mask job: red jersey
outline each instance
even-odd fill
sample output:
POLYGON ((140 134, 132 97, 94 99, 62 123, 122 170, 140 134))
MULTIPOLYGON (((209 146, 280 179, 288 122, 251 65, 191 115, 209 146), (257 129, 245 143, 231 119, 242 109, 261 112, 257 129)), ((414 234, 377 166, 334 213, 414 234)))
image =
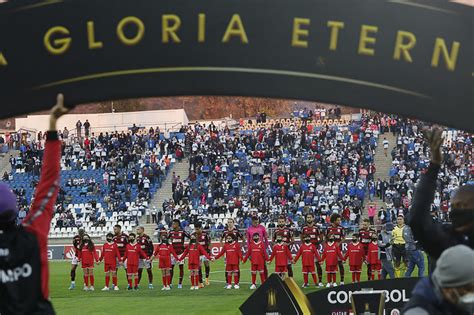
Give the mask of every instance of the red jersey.
POLYGON ((234 240, 238 241, 239 239, 243 241, 244 240, 243 236, 238 229, 234 227, 232 230, 228 230, 227 228, 224 230, 221 238, 221 242, 223 242, 226 238, 226 237, 230 235, 234 237, 234 240))
POLYGON ((250 256, 251 260, 252 265, 263 265, 268 260, 268 256, 264 246, 262 242, 255 243, 253 240, 248 247, 246 255, 243 260, 244 263, 250 256))
POLYGON ((344 260, 348 260, 346 259, 349 258, 349 265, 354 266, 362 266, 364 259, 364 255, 365 255, 363 247, 363 245, 359 242, 356 244, 352 242, 348 244, 347 251, 344 257, 344 260))
POLYGON ((281 236, 284 243, 288 244, 292 243, 293 238, 293 234, 291 230, 289 228, 285 227, 282 228, 278 227, 277 227, 273 235, 273 237, 272 239, 273 243, 276 243, 276 238, 277 236, 281 236))
POLYGON ((288 260, 292 260, 293 258, 291 253, 287 245, 285 244, 278 244, 274 245, 272 250, 272 254, 269 260, 272 261, 274 257, 276 266, 287 266, 288 264, 288 260))
POLYGON ((170 230, 168 234, 168 238, 170 241, 172 245, 174 250, 177 254, 181 254, 184 252, 184 248, 185 238, 189 238, 189 234, 182 230, 170 230))
POLYGON ((343 227, 339 225, 335 226, 336 225, 331 225, 331 226, 327 228, 327 235, 331 234, 334 235, 335 241, 335 242, 339 243, 342 242, 345 236, 344 228, 343 227))
POLYGON ((187 255, 188 257, 188 264, 191 265, 199 265, 201 255, 204 255, 206 258, 211 259, 211 258, 202 245, 198 244, 195 246, 193 246, 197 244, 189 244, 185 249, 185 250, 181 256, 180 255, 180 260, 183 260, 187 255))
POLYGON ((157 247, 153 254, 153 256, 157 256, 158 257, 160 261, 162 261, 166 264, 172 265, 171 264, 171 255, 177 259, 178 261, 178 256, 174 250, 173 246, 170 244, 166 244, 162 243, 157 246, 157 247))
POLYGON ((139 258, 148 259, 147 255, 145 254, 138 243, 134 243, 136 244, 127 244, 126 247, 122 260, 123 261, 127 260, 127 265, 130 265, 137 266, 139 262, 139 258))
POLYGON ((78 257, 79 252, 80 250, 80 246, 82 242, 82 237, 79 235, 75 235, 73 239, 73 245, 76 257, 78 257))
POLYGON ((196 241, 205 249, 207 253, 210 253, 210 246, 211 240, 207 232, 204 231, 200 234, 202 235, 199 235, 195 233, 191 234, 196 236, 196 241))
POLYGON ((308 237, 309 235, 312 244, 317 246, 318 245, 321 243, 321 238, 322 234, 319 228, 315 225, 312 226, 306 225, 304 226, 303 227, 301 233, 302 237, 307 235, 308 237))
POLYGON ((371 241, 372 237, 375 233, 376 236, 377 232, 375 230, 368 228, 369 229, 361 228, 359 231, 360 242, 365 246, 369 246, 368 245, 371 241))
POLYGON ((342 255, 338 245, 335 241, 333 244, 326 243, 324 246, 323 254, 321 258, 322 261, 326 260, 326 265, 332 266, 336 266, 338 263, 338 257, 340 260, 344 260, 344 258, 342 255))
POLYGON ((116 263, 116 259, 120 259, 120 253, 116 244, 115 243, 109 244, 110 243, 105 243, 102 248, 102 252, 101 254, 100 261, 104 261, 105 264, 115 265, 116 263))
POLYGON ((381 263, 379 256, 379 248, 377 242, 371 242, 368 246, 368 250, 367 259, 368 263, 372 265, 372 264, 376 265, 381 263))
POLYGON ((120 253, 121 257, 123 257, 125 253, 126 249, 126 245, 128 244, 128 236, 124 233, 119 234, 121 235, 115 235, 113 239, 114 243, 117 244, 118 249, 120 253))
POLYGON ((95 260, 96 263, 97 262, 99 261, 99 258, 95 249, 91 250, 88 249, 90 248, 84 247, 79 252, 79 256, 78 258, 82 261, 83 265, 93 265, 95 260))
POLYGON ((242 254, 240 246, 237 241, 232 243, 233 244, 225 243, 220 252, 215 258, 217 259, 224 255, 225 253, 226 257, 226 264, 234 265, 238 265, 239 263, 242 259, 242 254))
POLYGON ((302 259, 302 265, 305 266, 314 266, 315 260, 316 259, 320 262, 321 258, 315 245, 310 243, 311 244, 302 243, 297 254, 295 258, 295 262, 298 260, 301 255, 302 259))
POLYGON ((153 254, 154 248, 153 243, 151 239, 148 235, 144 234, 140 236, 138 234, 137 237, 137 243, 140 244, 141 249, 145 252, 146 255, 150 256, 153 254))

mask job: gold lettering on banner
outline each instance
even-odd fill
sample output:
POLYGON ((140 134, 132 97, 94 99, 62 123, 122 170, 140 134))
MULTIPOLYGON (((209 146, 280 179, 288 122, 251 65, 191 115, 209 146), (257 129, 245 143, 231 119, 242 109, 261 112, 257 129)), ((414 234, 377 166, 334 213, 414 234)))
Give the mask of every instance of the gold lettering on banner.
POLYGON ((177 34, 176 33, 179 29, 181 25, 181 19, 176 15, 170 14, 166 14, 162 16, 162 42, 165 43, 169 43, 171 37, 171 41, 175 43, 180 43, 181 41, 177 34))
POLYGON ((327 26, 332 29, 331 30, 330 41, 329 49, 333 51, 336 51, 337 49, 338 38, 339 30, 344 28, 344 22, 338 21, 328 21, 327 26))
POLYGON ((205 41, 205 30, 206 16, 204 13, 200 13, 198 16, 198 42, 200 43, 204 43, 205 41))
POLYGON ((1 51, 0 53, 0 66, 6 67, 7 65, 8 67, 8 63, 3 53, 1 51))
POLYGON ((375 50, 372 48, 367 47, 368 44, 375 44, 376 40, 376 38, 374 37, 370 37, 369 34, 372 33, 376 33, 378 32, 378 28, 377 26, 369 25, 365 25, 365 24, 361 26, 360 40, 359 41, 358 54, 362 55, 373 56, 375 55, 375 50))
POLYGON ((431 66, 435 68, 439 66, 440 55, 442 55, 444 60, 446 64, 446 68, 450 71, 454 71, 456 67, 457 58, 459 53, 460 43, 456 41, 453 42, 452 47, 449 53, 444 38, 436 38, 433 53, 431 62, 431 66))
POLYGON ((393 58, 396 60, 400 60, 401 58, 405 61, 412 63, 413 61, 409 51, 410 50, 416 45, 416 38, 414 34, 410 32, 404 31, 398 31, 397 34, 395 45, 393 58))
POLYGON ((119 39, 124 45, 129 46, 133 46, 137 44, 143 39, 145 31, 145 26, 143 22, 138 18, 134 16, 129 16, 124 18, 118 23, 116 32, 119 39), (137 28, 137 31, 134 37, 130 38, 126 36, 124 32, 124 28, 130 24, 134 24, 137 28))
POLYGON ((248 38, 244 27, 241 18, 239 14, 234 14, 229 22, 226 30, 222 39, 223 44, 224 43, 228 43, 229 42, 231 38, 235 36, 240 38, 241 43, 246 44, 248 44, 248 38))
POLYGON ((292 37, 292 40, 291 45, 294 47, 307 48, 308 44, 307 40, 303 40, 302 37, 308 37, 309 33, 310 32, 306 29, 301 28, 301 26, 309 26, 310 24, 310 19, 304 18, 294 18, 292 37))
POLYGON ((95 29, 94 22, 92 21, 88 21, 87 24, 87 30, 88 46, 90 50, 97 49, 99 49, 103 47, 103 42, 99 41, 96 41, 95 36, 95 29))
POLYGON ((69 37, 64 37, 52 40, 51 37, 58 34, 63 35, 71 35, 68 29, 62 26, 56 26, 49 29, 46 33, 43 40, 44 45, 48 52, 54 55, 60 55, 65 53, 69 48, 71 44, 72 39, 69 37))

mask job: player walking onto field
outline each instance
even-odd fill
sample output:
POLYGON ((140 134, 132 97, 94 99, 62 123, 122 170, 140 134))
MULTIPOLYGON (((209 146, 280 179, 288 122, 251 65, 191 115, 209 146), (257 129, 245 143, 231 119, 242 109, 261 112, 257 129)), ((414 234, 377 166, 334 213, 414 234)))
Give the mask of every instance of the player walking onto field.
POLYGON ((272 251, 272 255, 270 256, 269 263, 275 258, 275 272, 278 273, 281 278, 284 279, 288 270, 287 267, 288 261, 292 261, 293 258, 287 244, 283 243, 283 238, 280 234, 276 238, 276 243, 273 247, 272 251))
MULTIPOLYGON (((195 232, 193 233, 196 237, 197 242, 202 246, 208 255, 202 255, 200 258, 205 267, 205 284, 207 285, 211 284, 209 282, 210 268, 209 261, 207 257, 210 255, 210 246, 211 240, 207 232, 203 231, 202 224, 199 222, 195 224, 195 232)), ((202 289, 204 287, 203 283, 202 266, 200 263, 199 270, 199 285, 202 289)))
POLYGON ((381 277, 381 261, 379 256, 378 237, 374 235, 369 245, 368 250, 367 260, 368 262, 371 266, 371 273, 370 278, 371 280, 375 280, 375 274, 377 273, 378 278, 380 281, 381 277))
POLYGON ((101 256, 99 260, 104 262, 105 282, 105 286, 101 291, 109 291, 110 287, 109 288, 110 282, 110 278, 112 275, 113 288, 115 291, 119 290, 117 283, 117 260, 120 259, 120 253, 117 246, 114 242, 112 233, 108 233, 106 236, 106 242, 103 246, 101 256))
MULTIPOLYGON (((286 226, 286 219, 284 216, 280 216, 278 219, 277 227, 273 236, 272 241, 275 245, 275 241, 278 235, 282 236, 283 241, 288 247, 294 243, 294 238, 293 233, 290 228, 286 226)), ((292 263, 292 259, 290 259, 287 264, 288 274, 289 277, 293 277, 292 263)))
POLYGON ((78 234, 74 236, 73 240, 73 244, 74 256, 72 257, 71 266, 70 276, 71 278, 71 284, 69 288, 69 290, 71 290, 75 289, 75 283, 76 271, 78 263, 78 260, 79 250, 82 243, 82 238, 85 233, 84 229, 80 228, 79 230, 78 228, 78 234))
MULTIPOLYGON (((181 255, 184 251, 185 246, 184 244, 186 238, 190 238, 188 234, 180 228, 180 221, 176 218, 172 223, 172 230, 168 234, 168 238, 172 245, 174 250, 177 255, 181 255)), ((178 289, 182 289, 182 283, 184 275, 184 261, 180 261, 171 257, 172 268, 170 272, 171 277, 170 284, 171 286, 173 280, 174 270, 175 265, 179 265, 179 278, 178 289)))
POLYGON ((202 245, 197 242, 196 235, 192 234, 190 238, 190 243, 185 249, 183 253, 179 258, 179 260, 184 260, 185 257, 188 256, 188 268, 190 272, 191 284, 191 290, 199 290, 199 278, 200 262, 201 256, 205 256, 208 260, 212 259, 202 245))
POLYGON ((352 242, 348 246, 347 251, 344 257, 344 261, 349 260, 350 271, 352 275, 352 283, 360 282, 360 278, 365 255, 364 245, 359 242, 360 235, 355 232, 352 236, 352 242))
MULTIPOLYGON (((240 239, 242 242, 242 246, 245 239, 238 229, 235 227, 235 223, 233 218, 229 218, 228 217, 226 226, 224 230, 221 238, 220 241, 221 246, 223 246, 227 236, 230 235, 234 237, 234 239, 238 242, 240 239)), ((238 272, 238 279, 240 283, 240 269, 238 272)), ((225 277, 225 281, 227 282, 227 275, 228 274, 224 273, 225 277)))
POLYGON ((93 242, 88 234, 84 234, 82 243, 80 247, 79 255, 79 259, 82 263, 82 267, 84 274, 84 291, 94 291, 94 276, 93 272, 94 268, 94 262, 98 263, 99 258, 95 249, 94 243, 93 242))
POLYGON ((333 286, 333 287, 337 286, 336 281, 336 272, 340 264, 344 259, 339 248, 339 244, 335 242, 335 236, 329 233, 327 242, 324 246, 323 254, 321 258, 321 262, 324 261, 326 262, 327 285, 327 287, 333 286))
MULTIPOLYGON (((320 245, 323 241, 324 235, 315 223, 314 218, 314 214, 309 212, 306 216, 306 225, 303 226, 301 233, 302 237, 309 236, 312 244, 319 250, 320 245)), ((323 274, 321 265, 316 261, 316 268, 318 276, 319 282, 319 287, 323 286, 322 280, 323 274)))
POLYGON ((152 261, 156 255, 159 260, 159 267, 162 272, 162 279, 163 285, 162 290, 170 290, 171 280, 171 254, 178 261, 178 257, 172 246, 169 242, 167 236, 163 234, 161 235, 160 244, 158 245, 151 258, 152 261))
POLYGON ((260 275, 261 283, 262 285, 266 279, 264 270, 264 266, 268 260, 268 256, 264 244, 260 240, 260 236, 257 232, 253 236, 249 246, 248 245, 246 256, 242 259, 244 264, 250 256, 251 264, 251 270, 252 284, 250 287, 251 290, 256 289, 256 279, 257 271, 260 275))
POLYGON ((315 285, 319 284, 318 283, 318 279, 316 278, 315 267, 315 260, 319 265, 321 258, 317 249, 315 245, 311 243, 311 237, 305 234, 304 239, 304 243, 302 243, 296 256, 294 259, 294 263, 298 262, 299 257, 302 257, 302 269, 304 281, 303 288, 308 288, 308 274, 311 274, 313 280, 315 285))
POLYGON ((226 243, 222 248, 220 252, 215 258, 216 260, 225 254, 225 260, 227 279, 227 284, 226 289, 232 289, 232 275, 234 278, 234 289, 239 289, 239 277, 238 277, 240 269, 239 264, 242 259, 242 254, 241 249, 239 244, 236 240, 233 235, 229 234, 226 238, 226 243))
POLYGON ((124 254, 122 258, 122 263, 125 263, 126 259, 126 265, 128 285, 128 290, 132 290, 132 282, 134 279, 134 284, 133 289, 138 290, 139 279, 138 278, 138 269, 139 259, 141 258, 145 259, 149 259, 138 243, 136 243, 136 236, 134 233, 130 233, 128 240, 129 242, 126 247, 124 254))
MULTIPOLYGON (((137 229, 137 242, 141 247, 145 254, 149 257, 153 255, 154 249, 153 243, 151 239, 148 235, 144 233, 144 227, 140 225, 137 229)), ((147 261, 143 259, 139 259, 138 278, 140 284, 142 275, 143 269, 146 268, 148 276, 148 282, 149 280, 148 288, 153 290, 153 282, 152 263, 151 261, 147 261)))
MULTIPOLYGON (((341 225, 341 216, 337 213, 333 213, 330 218, 331 225, 328 227, 327 231, 327 235, 333 235, 335 243, 336 243, 339 249, 340 252, 341 250, 341 246, 343 239, 344 241, 345 233, 344 229, 341 225)), ((344 275, 345 277, 344 271, 345 273, 344 268, 343 259, 339 259, 338 264, 340 276, 340 284, 343 285, 344 283, 344 275)), ((336 281, 335 277, 333 281, 336 281)))

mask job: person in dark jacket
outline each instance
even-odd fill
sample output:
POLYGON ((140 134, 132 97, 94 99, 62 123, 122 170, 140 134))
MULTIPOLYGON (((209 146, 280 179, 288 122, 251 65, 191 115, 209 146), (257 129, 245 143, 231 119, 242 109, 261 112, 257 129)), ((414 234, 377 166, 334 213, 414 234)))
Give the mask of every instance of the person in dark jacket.
POLYGON ((442 130, 438 128, 434 128, 431 130, 424 130, 425 137, 429 144, 431 152, 431 160, 427 172, 421 176, 415 192, 414 198, 408 218, 408 223, 412 229, 414 237, 429 256, 430 264, 430 273, 432 272, 434 263, 440 256, 443 251, 452 246, 459 244, 464 244, 474 249, 474 185, 468 184, 461 186, 451 198, 451 209, 450 213, 451 225, 445 225, 440 222, 435 222, 430 214, 431 205, 433 201, 436 187, 436 182, 441 166, 442 160, 441 145, 443 141, 442 134, 442 130))
POLYGON ((28 314, 55 314, 49 299, 49 274, 47 252, 48 235, 56 201, 59 190, 60 178, 61 143, 59 140, 56 125, 57 119, 69 111, 63 104, 63 96, 59 94, 56 104, 51 111, 49 129, 47 133, 41 176, 35 192, 35 197, 29 212, 20 225, 15 225, 18 214, 18 209, 15 195, 7 185, 0 183, 0 314, 5 315, 13 314, 17 315, 28 314))
POLYGON ((474 250, 464 245, 459 245, 449 248, 443 252, 437 262, 436 267, 431 277, 426 277, 419 281, 413 290, 410 300, 404 307, 403 311, 403 315, 470 315, 474 314, 474 250))

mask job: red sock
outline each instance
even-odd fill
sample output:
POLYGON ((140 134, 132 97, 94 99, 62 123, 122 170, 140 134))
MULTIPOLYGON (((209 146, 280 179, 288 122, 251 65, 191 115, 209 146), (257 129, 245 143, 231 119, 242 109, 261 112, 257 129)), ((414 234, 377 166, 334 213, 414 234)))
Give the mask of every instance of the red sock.
POLYGON ((197 287, 199 283, 199 274, 196 274, 195 277, 195 283, 197 287))
POLYGON ((327 282, 330 283, 332 282, 332 275, 329 273, 327 273, 327 282))
POLYGON ((381 278, 381 274, 382 273, 378 272, 378 280, 382 279, 381 278))
POLYGON ((107 275, 105 277, 105 283, 106 287, 109 287, 110 281, 110 277, 111 276, 107 275))
POLYGON ((307 273, 303 273, 304 283, 305 285, 308 284, 308 274, 307 273))
POLYGON ((375 275, 373 271, 372 270, 370 277, 371 280, 374 280, 375 279, 375 275))
POLYGON ((167 284, 167 280, 166 276, 162 276, 162 280, 163 286, 166 286, 167 284))
POLYGON ((194 275, 189 276, 191 277, 191 284, 194 288, 195 284, 195 279, 194 275))
POLYGON ((315 286, 317 283, 317 278, 315 273, 312 273, 312 278, 314 282, 315 286))
POLYGON ((171 285, 171 276, 169 273, 167 276, 167 284, 170 285, 171 285))
POLYGON ((266 273, 260 273, 260 277, 261 283, 262 284, 266 281, 265 274, 266 273))
POLYGON ((84 282, 87 288, 89 285, 89 276, 84 276, 84 282))
POLYGON ((335 283, 336 281, 336 273, 333 273, 331 274, 332 278, 332 282, 335 283))
POLYGON ((132 286, 132 280, 129 276, 128 281, 128 283, 131 288, 132 286))
POLYGON ((227 284, 230 285, 232 284, 232 276, 229 272, 227 275, 227 284))
POLYGON ((355 274, 357 275, 356 276, 357 282, 360 282, 361 273, 359 272, 355 274))
POLYGON ((352 281, 353 283, 356 282, 356 278, 357 278, 356 274, 358 274, 356 272, 352 272, 352 281))
POLYGON ((253 284, 257 283, 256 282, 256 273, 251 273, 252 283, 253 284))
POLYGON ((92 275, 88 276, 90 277, 90 282, 91 286, 94 286, 94 276, 92 275))
POLYGON ((234 273, 234 284, 239 284, 239 278, 238 273, 234 273))
POLYGON ((114 286, 117 286, 117 276, 112 276, 112 279, 114 286))
POLYGON ((135 276, 134 283, 135 283, 135 287, 137 287, 139 283, 139 281, 138 276, 135 276))

